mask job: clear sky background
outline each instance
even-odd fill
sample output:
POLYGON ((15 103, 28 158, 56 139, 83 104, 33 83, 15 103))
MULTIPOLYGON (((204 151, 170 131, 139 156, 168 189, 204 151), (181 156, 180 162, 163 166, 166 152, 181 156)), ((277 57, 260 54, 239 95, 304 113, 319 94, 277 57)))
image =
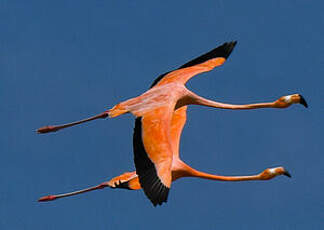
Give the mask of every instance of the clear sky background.
POLYGON ((29 1, 0 0, 0 119, 1 125, 0 154, 0 229, 156 229, 324 229, 323 169, 324 89, 324 24, 324 1, 226 1, 222 0, 202 1, 62 1, 33 0, 29 1), (124 100, 144 92, 158 75, 173 69, 223 43, 238 39, 238 44, 225 65, 210 72, 195 77, 187 85, 189 89, 202 96, 222 102, 245 103, 272 101, 287 94, 301 93, 309 103, 309 110, 298 104, 284 110, 229 111, 193 106, 188 109, 188 120, 181 139, 181 155, 184 161, 199 170, 226 175, 240 175, 257 173, 268 167, 284 165, 292 174, 293 178, 279 177, 270 181, 229 183, 187 178, 173 183, 167 204, 154 208, 142 191, 113 190, 107 189, 48 203, 36 203, 39 196, 71 191, 100 183, 124 172, 134 170, 132 149, 133 115, 126 115, 113 119, 102 120, 48 135, 38 135, 33 131, 43 125, 64 123, 97 114, 124 100))

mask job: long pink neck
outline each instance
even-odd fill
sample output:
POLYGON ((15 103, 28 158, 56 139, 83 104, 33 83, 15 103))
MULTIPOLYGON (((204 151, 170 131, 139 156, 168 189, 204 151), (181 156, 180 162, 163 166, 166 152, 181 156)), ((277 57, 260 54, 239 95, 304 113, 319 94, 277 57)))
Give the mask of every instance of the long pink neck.
POLYGON ((212 180, 223 181, 241 181, 256 180, 260 180, 261 178, 261 174, 245 176, 224 176, 211 174, 199 171, 191 167, 182 161, 180 160, 177 165, 177 169, 173 172, 174 176, 174 180, 178 179, 182 177, 195 177, 212 180))
POLYGON ((241 105, 237 105, 221 103, 206 99, 197 95, 193 93, 189 96, 190 98, 190 104, 202 105, 205 106, 217 108, 239 110, 243 110, 261 108, 274 108, 275 106, 275 102, 264 103, 260 103, 241 105))
POLYGON ((191 169, 190 171, 190 175, 187 176, 191 177, 195 177, 212 180, 225 181, 242 181, 255 180, 259 180, 260 178, 260 176, 259 175, 241 176, 223 176, 210 174, 198 171, 199 170, 191 169))

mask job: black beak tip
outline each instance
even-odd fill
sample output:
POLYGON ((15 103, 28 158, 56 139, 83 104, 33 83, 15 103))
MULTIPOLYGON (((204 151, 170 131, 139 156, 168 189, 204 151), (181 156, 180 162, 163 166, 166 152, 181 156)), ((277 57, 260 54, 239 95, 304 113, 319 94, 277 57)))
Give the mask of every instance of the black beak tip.
POLYGON ((284 175, 290 178, 291 178, 291 174, 287 171, 286 171, 282 174, 284 175))
POLYGON ((308 105, 306 101, 302 95, 298 95, 300 96, 300 105, 301 103, 304 107, 308 108, 308 105))

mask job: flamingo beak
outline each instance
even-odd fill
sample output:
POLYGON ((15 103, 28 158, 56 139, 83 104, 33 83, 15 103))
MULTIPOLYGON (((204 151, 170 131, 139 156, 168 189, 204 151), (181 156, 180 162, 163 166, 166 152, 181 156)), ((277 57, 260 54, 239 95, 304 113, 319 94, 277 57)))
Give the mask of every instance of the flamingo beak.
POLYGON ((304 106, 304 107, 308 108, 308 105, 306 101, 302 95, 298 95, 300 96, 300 102, 298 102, 304 106))
POLYGON ((287 176, 287 177, 291 178, 291 175, 286 169, 283 173, 283 175, 287 176))

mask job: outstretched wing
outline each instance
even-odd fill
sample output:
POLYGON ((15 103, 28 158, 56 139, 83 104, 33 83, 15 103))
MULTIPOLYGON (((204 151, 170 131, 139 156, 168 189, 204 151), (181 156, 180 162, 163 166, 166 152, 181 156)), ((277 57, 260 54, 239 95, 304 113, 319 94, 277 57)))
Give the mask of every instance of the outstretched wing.
MULTIPOLYGON (((161 107, 147 113, 144 116, 136 118, 133 138, 134 160, 137 174, 141 185, 147 197, 150 199, 154 206, 159 205, 167 201, 169 190, 171 186, 172 178, 171 170, 173 154, 179 156, 179 144, 182 130, 186 121, 186 106, 180 108, 173 112, 174 104, 169 106, 161 107)), ((181 66, 179 69, 163 74, 156 79, 151 86, 166 84, 172 82, 176 82, 184 84, 192 77, 200 73, 212 70, 214 68, 223 64, 231 53, 237 41, 226 43, 199 57, 181 66)))
POLYGON ((133 138, 134 160, 137 176, 138 174, 140 183, 147 197, 150 199, 155 207, 158 203, 160 206, 163 202, 167 202, 168 195, 172 180, 171 170, 172 162, 172 148, 170 140, 170 128, 171 118, 173 111, 173 106, 167 106, 165 107, 160 107, 145 114, 144 116, 136 118, 133 138))
POLYGON ((192 77, 200 73, 209 71, 218 66, 222 65, 226 60, 229 56, 234 48, 237 42, 235 41, 224 43, 224 44, 212 50, 211 51, 196 58, 183 65, 176 70, 171 71, 163 74, 158 77, 158 78, 154 80, 153 85, 152 83, 151 88, 156 85, 160 85, 165 84, 172 82, 178 82, 184 84, 192 77))

